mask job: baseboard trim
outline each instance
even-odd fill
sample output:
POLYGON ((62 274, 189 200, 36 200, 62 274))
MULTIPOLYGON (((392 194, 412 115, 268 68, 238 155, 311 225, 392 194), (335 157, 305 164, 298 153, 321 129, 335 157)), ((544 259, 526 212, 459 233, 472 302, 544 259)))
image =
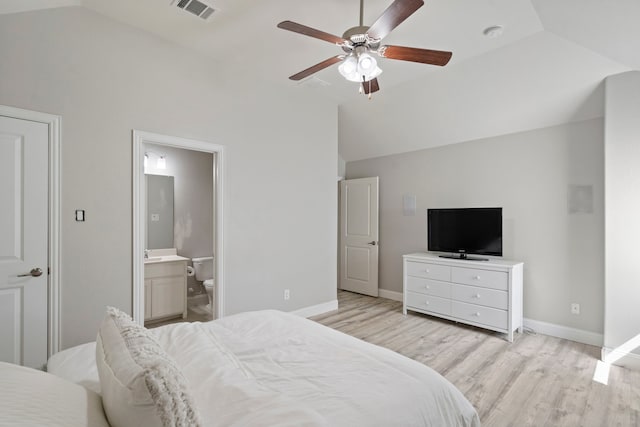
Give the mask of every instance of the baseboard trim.
POLYGON ((635 370, 640 370, 640 355, 620 350, 603 347, 601 351, 601 358, 604 363, 620 366, 635 370))
POLYGON ((524 327, 532 329, 538 333, 577 342, 597 346, 603 346, 603 334, 596 333, 579 329, 564 326, 525 318, 524 321, 524 327))
POLYGON ((392 291, 384 289, 379 289, 378 291, 379 297, 401 302, 403 301, 403 293, 401 292, 392 291))
MULTIPOLYGON (((604 340, 602 334, 592 332, 556 324, 549 323, 532 319, 524 318, 524 326, 534 330, 538 333, 582 343, 602 347, 604 340)), ((379 297, 401 302, 403 301, 403 293, 384 289, 379 289, 379 297)), ((640 363, 640 356, 633 354, 630 355, 637 357, 640 363)))
POLYGON ((291 313, 306 318, 326 313, 332 311, 338 310, 338 303, 337 299, 331 301, 315 305, 292 311, 291 313))

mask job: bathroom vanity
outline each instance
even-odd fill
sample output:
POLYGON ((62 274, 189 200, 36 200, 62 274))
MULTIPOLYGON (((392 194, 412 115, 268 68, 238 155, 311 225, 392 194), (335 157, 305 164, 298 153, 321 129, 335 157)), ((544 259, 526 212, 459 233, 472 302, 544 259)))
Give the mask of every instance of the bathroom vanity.
POLYGON ((144 322, 177 317, 187 318, 187 264, 188 258, 177 256, 175 248, 167 249, 150 250, 144 262, 144 322))

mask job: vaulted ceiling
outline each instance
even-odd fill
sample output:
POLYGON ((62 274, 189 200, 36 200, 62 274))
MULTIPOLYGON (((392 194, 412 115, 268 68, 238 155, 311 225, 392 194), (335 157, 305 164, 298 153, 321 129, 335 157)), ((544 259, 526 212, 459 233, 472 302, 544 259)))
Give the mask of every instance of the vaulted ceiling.
MULTIPOLYGON (((207 55, 230 69, 273 85, 292 85, 309 94, 309 100, 319 97, 330 99, 340 106, 340 151, 346 160, 372 157, 602 116, 602 79, 608 75, 640 67, 640 1, 630 0, 430 0, 385 39, 383 43, 453 51, 453 58, 445 68, 381 59, 380 90, 370 102, 358 95, 358 85, 344 81, 334 65, 299 83, 288 80, 288 76, 341 52, 335 45, 275 28, 278 22, 288 19, 337 35, 358 24, 359 0, 277 0, 263 1, 241 0, 209 0, 217 12, 207 22, 176 8, 168 0, 4 0, 0 5, 0 13, 11 13, 42 8, 80 5, 207 55), (505 27, 501 38, 487 38, 482 31, 493 24, 505 27), (416 127, 397 124, 421 122, 419 138, 415 135, 416 127), (405 129, 411 135, 398 135, 398 129, 405 129)), ((388 0, 364 0, 364 24, 371 24, 392 1, 388 0)))

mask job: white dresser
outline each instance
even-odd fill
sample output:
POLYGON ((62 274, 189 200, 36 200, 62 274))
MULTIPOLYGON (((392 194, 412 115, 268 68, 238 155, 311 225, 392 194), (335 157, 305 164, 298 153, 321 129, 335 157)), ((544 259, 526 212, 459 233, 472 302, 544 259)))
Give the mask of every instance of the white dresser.
POLYGON ((409 310, 427 314, 508 334, 509 343, 513 341, 513 333, 516 329, 522 333, 523 321, 523 262, 495 259, 484 261, 477 261, 441 258, 436 255, 423 253, 414 253, 403 256, 403 314, 409 310))

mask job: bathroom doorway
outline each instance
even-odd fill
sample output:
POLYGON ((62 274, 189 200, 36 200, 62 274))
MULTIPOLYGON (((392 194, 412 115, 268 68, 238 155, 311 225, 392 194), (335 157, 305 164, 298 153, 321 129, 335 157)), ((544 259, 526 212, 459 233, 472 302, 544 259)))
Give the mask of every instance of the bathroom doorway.
POLYGON ((205 321, 224 316, 223 291, 222 212, 222 181, 223 147, 215 144, 144 132, 133 131, 134 154, 133 165, 134 222, 133 245, 134 264, 133 307, 134 320, 149 327, 180 321, 205 321))

